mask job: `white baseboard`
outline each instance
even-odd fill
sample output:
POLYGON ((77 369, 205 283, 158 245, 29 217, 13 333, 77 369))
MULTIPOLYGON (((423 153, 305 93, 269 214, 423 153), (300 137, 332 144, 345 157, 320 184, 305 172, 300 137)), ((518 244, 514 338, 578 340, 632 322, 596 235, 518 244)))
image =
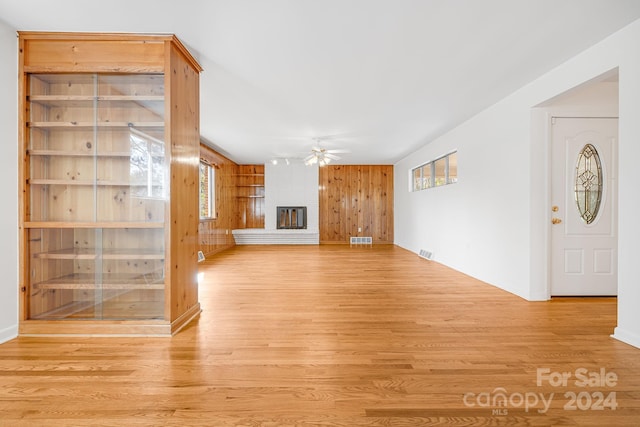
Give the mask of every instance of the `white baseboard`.
POLYGON ((633 346, 640 349, 640 335, 626 330, 621 329, 620 327, 616 327, 612 336, 614 338, 625 343, 633 346))
POLYGON ((18 326, 17 324, 1 330, 0 331, 0 343, 3 343, 15 338, 18 336, 18 326))

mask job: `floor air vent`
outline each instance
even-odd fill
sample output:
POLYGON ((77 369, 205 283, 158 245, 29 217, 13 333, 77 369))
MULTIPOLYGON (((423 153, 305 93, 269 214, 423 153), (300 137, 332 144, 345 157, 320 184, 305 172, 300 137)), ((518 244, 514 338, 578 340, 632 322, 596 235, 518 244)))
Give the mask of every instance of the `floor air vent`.
POLYGON ((372 245, 372 237, 371 237, 354 236, 350 237, 350 244, 353 245, 372 245))
POLYGON ((429 260, 431 260, 433 256, 433 253, 429 251, 422 249, 420 249, 419 254, 420 257, 429 260))

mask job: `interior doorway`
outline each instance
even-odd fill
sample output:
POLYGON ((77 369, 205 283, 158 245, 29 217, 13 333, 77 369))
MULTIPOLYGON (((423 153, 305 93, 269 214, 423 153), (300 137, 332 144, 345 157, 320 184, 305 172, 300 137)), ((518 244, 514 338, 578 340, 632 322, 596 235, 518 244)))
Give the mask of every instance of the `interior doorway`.
MULTIPOLYGON (((563 157, 564 178, 560 187, 565 191, 563 198, 566 205, 560 213, 561 206, 555 201, 556 197, 552 195, 552 161, 556 156, 552 154, 552 143, 554 128, 553 121, 562 118, 601 120, 617 119, 619 112, 619 88, 618 69, 614 68, 537 105, 532 110, 532 141, 541 141, 531 150, 532 179, 531 184, 532 207, 531 214, 531 245, 533 250, 531 254, 531 277, 530 300, 547 300, 556 295, 569 295, 570 293, 555 289, 556 279, 552 279, 552 258, 556 256, 552 252, 552 233, 567 226, 565 214, 579 212, 575 196, 575 187, 569 187, 569 177, 573 180, 577 163, 577 157, 587 143, 587 134, 580 135, 581 131, 570 132, 562 138, 572 139, 574 145, 584 142, 577 151, 572 154, 573 158, 563 157), (563 222, 555 224, 551 223, 554 218, 563 222)), ((576 251, 563 251, 562 262, 568 272, 576 271, 580 268, 585 268, 581 255, 576 251)), ((605 262, 617 270, 617 244, 613 243, 616 251, 605 260, 605 252, 598 252, 597 271, 603 271, 605 262)), ((617 167, 617 148, 613 148, 612 163, 612 167, 617 167)), ((614 193, 609 192, 607 197, 615 194, 614 207, 618 207, 616 179, 614 193)), ((611 171, 610 166, 604 166, 603 177, 611 171)), ((617 211, 614 211, 615 232, 617 235, 617 211)), ((601 221, 595 218, 589 225, 593 227, 601 221)), ((611 191, 607 184, 607 189, 602 191, 611 191)), ((566 151, 566 140, 563 144, 566 151)))

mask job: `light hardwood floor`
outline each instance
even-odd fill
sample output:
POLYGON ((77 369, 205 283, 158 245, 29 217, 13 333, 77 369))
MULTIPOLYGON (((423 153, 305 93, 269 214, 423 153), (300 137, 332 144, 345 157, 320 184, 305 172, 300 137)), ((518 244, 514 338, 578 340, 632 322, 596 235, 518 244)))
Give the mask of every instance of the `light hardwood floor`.
POLYGON ((172 338, 22 338, 0 345, 0 426, 189 426, 498 426, 640 426, 640 350, 609 338, 616 324, 616 300, 612 298, 565 298, 544 302, 529 302, 394 246, 354 247, 329 245, 288 247, 238 247, 221 253, 200 265, 205 280, 200 284, 201 318, 172 338), (608 383, 588 387, 575 383, 582 367, 589 373, 609 373, 608 383), (552 386, 546 379, 537 386, 537 372, 546 369, 550 375, 569 371, 567 385, 552 386), (486 404, 501 392, 509 398, 505 406, 486 404), (550 401, 549 411, 545 411, 539 395, 550 401), (529 400, 531 407, 527 412, 520 398, 529 400), (608 408, 614 395, 617 409, 608 408), (603 410, 587 409, 602 403, 603 410), (571 392, 578 398, 572 406, 571 392))

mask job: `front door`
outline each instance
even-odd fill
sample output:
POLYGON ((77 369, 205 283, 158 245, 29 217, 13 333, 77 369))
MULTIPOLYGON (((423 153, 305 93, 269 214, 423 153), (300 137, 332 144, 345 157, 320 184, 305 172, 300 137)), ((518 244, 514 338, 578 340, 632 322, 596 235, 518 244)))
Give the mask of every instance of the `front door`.
POLYGON ((551 231, 551 296, 617 295, 617 138, 618 120, 614 118, 553 118, 552 123, 551 171, 551 211, 549 216, 551 231))

